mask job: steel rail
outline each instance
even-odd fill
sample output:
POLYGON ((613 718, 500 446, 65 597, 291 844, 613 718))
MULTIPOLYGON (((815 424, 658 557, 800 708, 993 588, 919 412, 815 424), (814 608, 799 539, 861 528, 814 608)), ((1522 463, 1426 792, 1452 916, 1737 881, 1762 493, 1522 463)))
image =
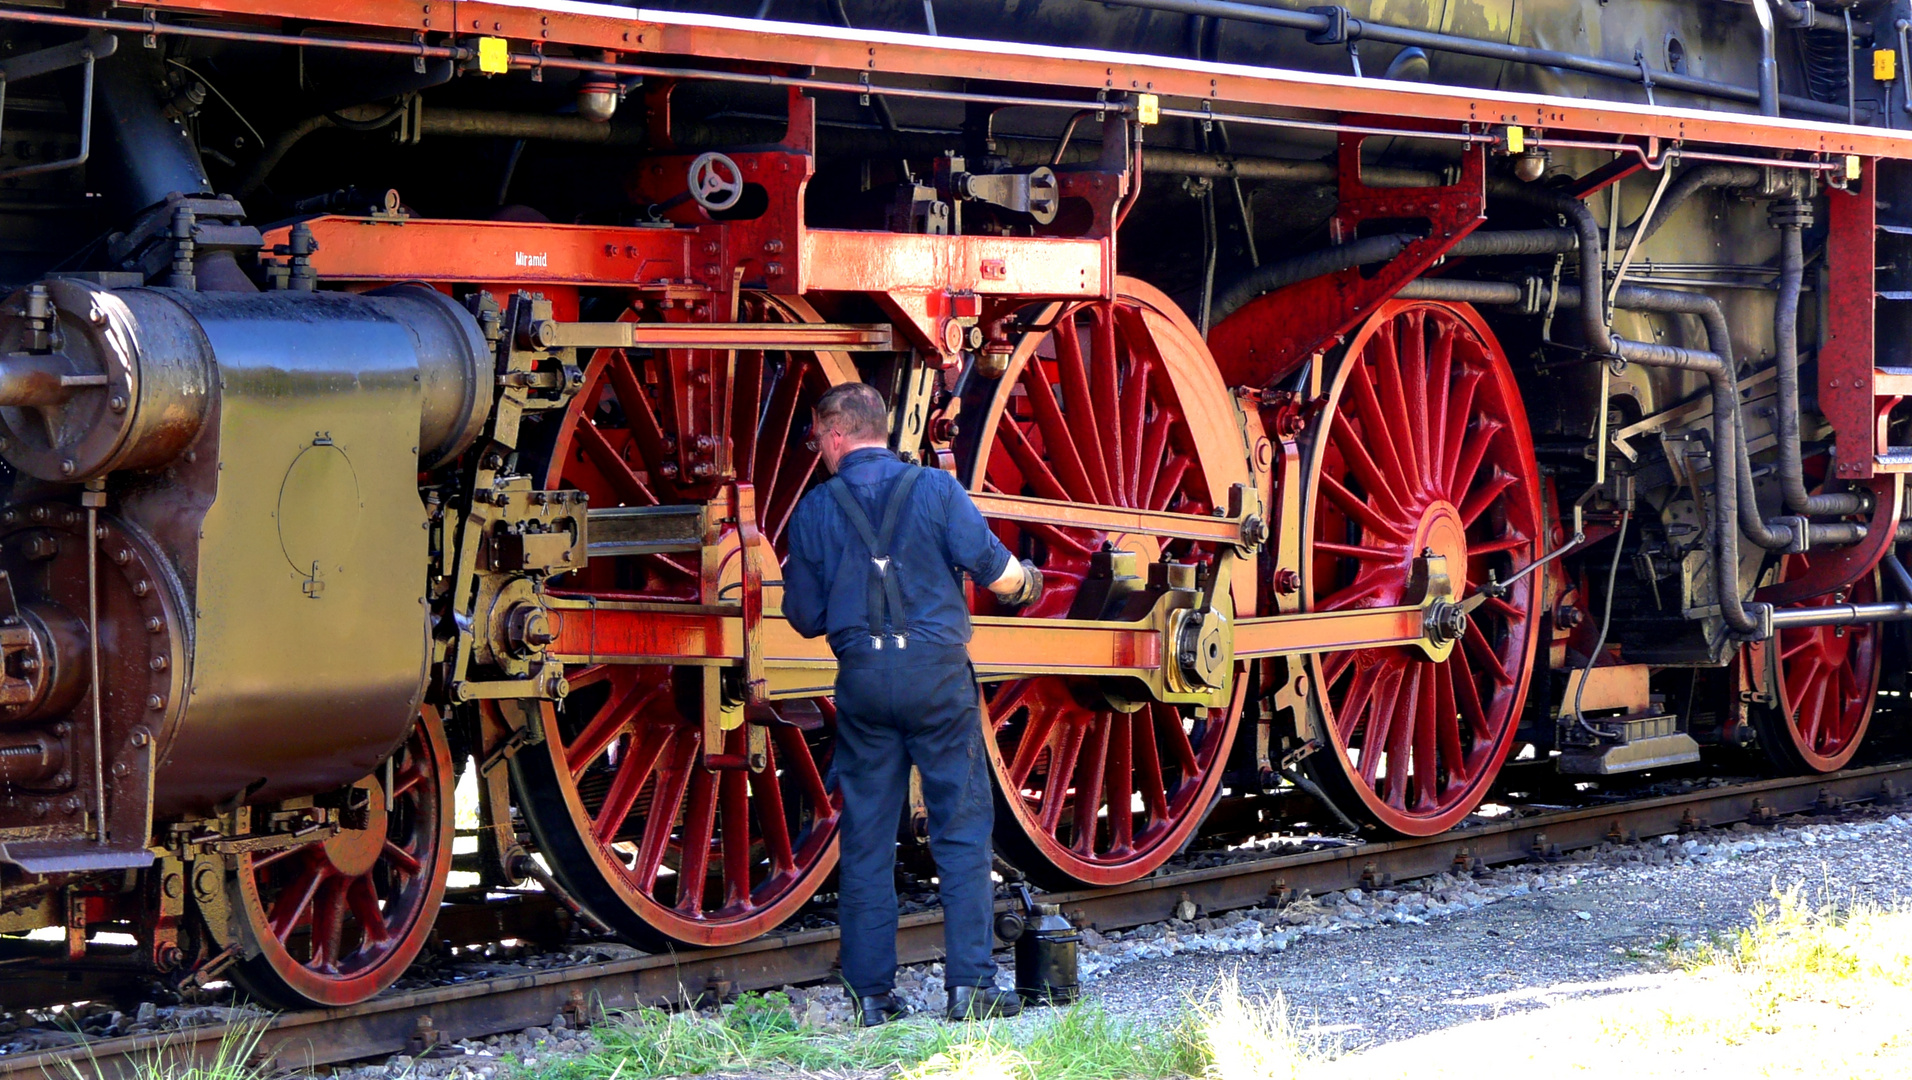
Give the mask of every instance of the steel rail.
MULTIPOLYGON (((1498 821, 1429 838, 1376 842, 1163 874, 1118 887, 1047 894, 1074 923, 1109 931, 1163 920, 1186 900, 1204 915, 1352 887, 1373 888, 1448 871, 1462 872, 1535 858, 1549 859, 1606 842, 1784 816, 1858 803, 1895 803, 1912 791, 1912 761, 1824 775, 1764 780, 1606 806, 1581 808, 1498 821)), ((432 1040, 455 1041, 546 1024, 557 1013, 583 1023, 610 1011, 659 1006, 830 978, 836 956, 836 929, 776 933, 736 947, 659 954, 394 994, 351 1007, 279 1015, 268 1022, 259 1047, 279 1068, 296 1069, 418 1050, 432 1040)), ((102 1078, 130 1077, 158 1051, 180 1060, 210 1060, 233 1025, 221 1024, 162 1034, 122 1037, 54 1050, 0 1057, 0 1078, 58 1076, 70 1063, 102 1078)), ((941 956, 941 912, 927 911, 902 917, 898 953, 901 963, 925 963, 941 956)))

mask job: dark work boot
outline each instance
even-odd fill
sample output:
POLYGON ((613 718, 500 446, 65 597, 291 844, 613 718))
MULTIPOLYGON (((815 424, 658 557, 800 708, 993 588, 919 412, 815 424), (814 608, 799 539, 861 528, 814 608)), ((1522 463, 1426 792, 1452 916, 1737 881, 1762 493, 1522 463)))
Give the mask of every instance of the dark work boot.
POLYGON ((1015 992, 994 987, 956 986, 949 988, 946 1017, 950 1020, 977 1020, 1013 1017, 1019 1014, 1022 1006, 1015 992))
POLYGON ((856 998, 858 1020, 861 1026, 866 1028, 878 1026, 901 1018, 907 1015, 909 1011, 908 1007, 898 1000, 891 991, 876 995, 856 998))

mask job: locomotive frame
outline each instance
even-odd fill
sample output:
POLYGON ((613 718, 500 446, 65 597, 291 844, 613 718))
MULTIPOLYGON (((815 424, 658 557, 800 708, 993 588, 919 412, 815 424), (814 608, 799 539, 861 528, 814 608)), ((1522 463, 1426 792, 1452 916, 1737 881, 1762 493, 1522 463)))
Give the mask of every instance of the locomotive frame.
MULTIPOLYGON (((1692 630, 1664 647, 1672 665, 1730 671, 1737 693, 1723 729, 1757 730, 1801 769, 1843 766, 1869 723, 1885 623, 1912 617, 1896 555, 1910 470, 1893 414, 1912 377, 1881 363, 1874 274, 1883 174, 1912 144, 1891 130, 1685 108, 1459 89, 1194 61, 572 5, 376 0, 194 0, 146 5, 136 19, 0 6, 0 23, 86 37, 38 65, 85 68, 83 136, 90 137, 95 63, 170 40, 366 54, 483 77, 579 78, 579 116, 642 108, 645 152, 624 189, 650 220, 624 225, 417 218, 395 196, 365 215, 321 212, 253 231, 236 199, 173 190, 115 243, 138 258, 27 288, 8 302, 0 406, 60 416, 132 397, 141 427, 71 454, 0 443, 22 480, 1 519, 8 587, 0 761, 0 931, 66 927, 61 963, 85 960, 90 926, 142 925, 141 962, 179 981, 228 977, 279 1005, 346 1004, 387 987, 422 948, 450 866, 450 782, 466 757, 479 772, 486 881, 539 880, 640 946, 732 943, 769 931, 821 888, 835 860, 828 762, 830 655, 780 619, 775 544, 817 465, 800 420, 819 388, 875 370, 890 379, 898 451, 955 472, 1011 546, 1041 554, 1060 590, 1019 616, 978 599, 972 654, 985 689, 1003 851, 1039 884, 1117 884, 1153 871, 1197 834, 1232 768, 1273 786, 1286 777, 1365 829, 1424 835, 1449 829, 1478 805, 1516 741, 1556 749, 1594 775, 1690 760, 1698 745, 1652 697, 1654 661, 1616 653, 1554 612, 1591 610, 1592 578, 1565 565, 1613 538, 1607 609, 1632 515, 1685 513, 1639 501, 1632 441, 1705 430, 1704 460, 1681 457, 1700 521, 1678 576, 1692 630), (1766 518, 1740 450, 1798 455, 1798 422, 1752 421, 1720 302, 1623 282, 1670 184, 1706 167, 1768 204, 1789 246, 1825 202, 1827 298, 1816 398, 1836 448, 1812 511, 1766 518), (1335 190, 1327 236, 1341 250, 1415 223, 1386 256, 1329 267, 1254 295, 1209 328, 1212 277, 1196 314, 1117 266, 1117 233, 1141 199, 1152 131, 1179 122, 1331 139, 1330 157, 1277 163, 1335 190), (974 147, 905 184, 885 229, 810 225, 821 96, 953 103, 984 117, 974 147), (1576 503, 1542 476, 1523 391, 1486 307, 1576 323, 1600 379, 1592 483, 1576 503), (291 677, 241 644, 264 631, 321 651, 376 637, 392 671, 339 670, 355 691, 217 706, 222 665, 236 688, 291 677), (673 93, 712 83, 781 90, 784 128, 773 142, 700 151, 673 131, 673 93), (986 164, 994 109, 1071 117, 1051 165, 986 164), (1434 271, 1457 258, 1579 253, 1579 283, 1458 279, 1434 271), (258 729, 333 701, 372 702, 354 735, 263 746, 258 729), (1629 368, 1695 376, 1665 408, 1611 422, 1604 404, 1629 368), (264 373, 307 317, 340 328, 290 369, 302 413, 283 413, 264 373), (1547 239, 1484 241, 1490 196, 1562 216, 1547 239), (1632 340, 1614 330, 1617 310, 1693 316, 1703 336, 1632 340), (1440 146, 1448 167, 1382 176, 1368 151, 1377 142, 1440 146), (1550 190, 1503 174, 1550 155, 1595 165, 1550 190), (414 384, 377 399, 339 392, 328 373, 380 386, 372 356, 414 384), (1758 710, 1815 699, 1840 739, 1758 710), (231 582, 270 591, 257 621, 218 607, 231 582), (1739 586, 1743 534, 1782 557, 1739 586), (1099 127, 1099 154, 1065 165, 1068 131, 1099 127), (1620 190, 1648 198, 1619 259, 1620 190), (1528 692, 1535 668, 1566 673, 1562 701, 1528 692), (292 572, 246 559, 257 544, 281 546, 292 572), (1869 664, 1870 684, 1834 682, 1854 655, 1869 664), (158 525, 189 503, 199 535, 158 525), (1563 717, 1567 738, 1522 736, 1563 717), (1607 199, 1606 232, 1584 202, 1607 199)), ((1242 159, 1210 155, 1196 174, 1240 175, 1242 159)))

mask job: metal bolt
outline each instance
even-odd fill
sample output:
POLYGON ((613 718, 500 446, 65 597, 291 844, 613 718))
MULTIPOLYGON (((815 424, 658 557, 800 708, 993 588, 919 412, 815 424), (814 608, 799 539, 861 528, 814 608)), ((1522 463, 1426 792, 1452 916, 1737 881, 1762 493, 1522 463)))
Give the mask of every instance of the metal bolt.
POLYGON ((155 655, 149 661, 149 667, 154 671, 162 671, 166 669, 168 665, 168 661, 166 657, 162 655, 155 655))
POLYGON ((1299 591, 1301 583, 1300 573, 1292 568, 1281 568, 1276 570, 1273 581, 1274 588, 1279 593, 1285 595, 1292 594, 1299 591))
POLYGON ((129 740, 134 747, 142 747, 148 744, 152 738, 150 732, 145 727, 135 727, 129 735, 129 740))
POLYGON ((164 709, 166 703, 164 698, 156 693, 148 696, 147 703, 149 708, 156 711, 164 709))
POLYGON ((128 406, 126 398, 120 395, 113 395, 109 400, 109 409, 116 414, 124 413, 128 406))

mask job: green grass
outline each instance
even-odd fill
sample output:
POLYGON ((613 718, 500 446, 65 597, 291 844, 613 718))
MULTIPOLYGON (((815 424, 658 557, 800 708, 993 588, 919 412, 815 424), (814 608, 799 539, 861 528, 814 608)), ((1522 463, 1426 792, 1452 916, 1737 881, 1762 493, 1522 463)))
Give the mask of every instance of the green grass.
POLYGON ((549 1080, 638 1080, 708 1074, 778 1071, 843 1074, 895 1072, 904 1080, 1163 1080, 1179 1076, 1220 1080, 1264 1080, 1292 1076, 1321 1051, 1299 1036, 1281 999, 1245 998, 1230 980, 1205 999, 1192 1003, 1168 1024, 1149 1024, 1118 1021, 1092 1002, 1032 1013, 1024 1021, 947 1024, 924 1018, 867 1030, 825 1030, 801 1024, 784 994, 746 995, 719 1016, 646 1009, 620 1015, 594 1031, 598 1049, 586 1056, 568 1059, 535 1057, 535 1064, 519 1067, 519 1075, 549 1080))
MULTIPOLYGON (((164 1043, 131 1063, 135 1080, 265 1080, 279 1073, 261 1060, 258 1051, 267 1027, 264 1019, 230 1024, 208 1060, 199 1061, 184 1037, 179 1044, 164 1043)), ((85 1065, 69 1059, 61 1062, 65 1080, 95 1080, 107 1074, 88 1049, 85 1065)))

